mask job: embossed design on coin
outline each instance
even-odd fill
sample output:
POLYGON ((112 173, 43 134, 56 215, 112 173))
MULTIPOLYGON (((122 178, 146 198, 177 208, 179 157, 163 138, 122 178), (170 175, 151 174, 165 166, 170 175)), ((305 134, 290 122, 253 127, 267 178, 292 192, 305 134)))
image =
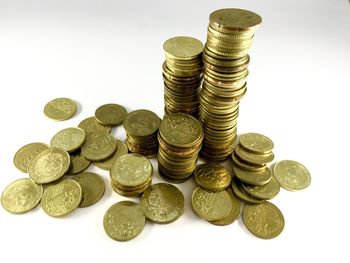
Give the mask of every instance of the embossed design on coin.
POLYGON ((118 104, 105 104, 96 109, 95 113, 95 117, 97 121, 103 125, 107 125, 114 126, 120 125, 126 117, 127 113, 126 109, 122 106, 118 104))
POLYGON ((283 230, 285 222, 284 223, 284 218, 280 210, 276 206, 271 203, 267 201, 261 204, 255 205, 250 205, 246 204, 243 209, 243 221, 248 230, 253 234, 258 237, 265 239, 270 239, 278 236, 283 230))
POLYGON ((85 140, 85 133, 83 129, 79 128, 71 127, 73 128, 67 128, 60 131, 53 136, 50 143, 51 147, 58 147, 63 149, 67 151, 68 152, 72 152, 78 149, 84 144, 85 140))
POLYGON ((93 205, 99 201, 102 197, 105 191, 105 186, 103 178, 99 175, 95 173, 88 172, 84 172, 84 173, 79 174, 72 179, 76 181, 77 181, 81 187, 82 189, 82 200, 79 205, 79 207, 88 207, 93 205))
POLYGON ((66 98, 57 98, 47 103, 44 108, 44 114, 48 117, 52 119, 61 121, 66 120, 70 118, 75 114, 77 110, 77 106, 75 102, 73 100, 66 98))
POLYGON ((278 182, 275 178, 276 177, 272 176, 270 181, 266 184, 261 186, 257 186, 245 184, 242 184, 243 189, 250 195, 255 198, 260 199, 265 199, 265 200, 274 198, 279 192, 280 190, 280 186, 278 182))
POLYGON ((86 140, 84 144, 81 149, 81 152, 84 157, 89 160, 94 161, 99 161, 104 160, 111 156, 114 152, 116 149, 117 144, 115 138, 114 140, 113 136, 107 133, 100 131, 93 131, 95 132, 91 132, 86 135, 86 140))
POLYGON ((127 241, 132 239, 136 237, 141 233, 144 228, 145 222, 145 218, 142 213, 140 204, 130 201, 121 201, 111 206, 107 211, 104 217, 103 222, 104 228, 107 235, 111 238, 118 241, 127 241))
POLYGON ((41 199, 43 192, 43 187, 37 184, 29 178, 23 178, 15 181, 6 187, 2 194, 1 199, 1 203, 5 210, 11 213, 16 214, 22 214, 27 212, 31 210, 37 206, 41 199))
POLYGON ((136 110, 131 112, 127 115, 125 120, 123 124, 125 129, 127 133, 131 134, 133 136, 147 136, 152 134, 156 132, 158 129, 160 123, 160 119, 156 114, 151 111, 143 109, 139 109, 141 110, 136 110))
POLYGON ((291 191, 298 191, 306 188, 310 185, 311 181, 311 176, 307 168, 300 163, 295 161, 289 160, 285 160, 279 162, 275 164, 274 169, 274 174, 277 180, 284 189, 291 191))
POLYGON ((97 161, 93 163, 98 167, 102 169, 109 170, 113 167, 112 166, 116 160, 122 156, 127 154, 128 152, 128 150, 125 144, 119 140, 117 140, 117 146, 115 151, 113 155, 107 159, 102 161, 97 161))
POLYGON ((91 161, 86 159, 83 155, 82 157, 81 151, 79 150, 75 152, 70 154, 71 168, 70 166, 69 173, 72 174, 76 174, 80 173, 84 171, 88 168, 91 163, 91 161))
POLYGON ((240 136, 239 141, 240 144, 244 149, 253 153, 260 154, 265 154, 270 153, 273 149, 274 145, 272 141, 267 137, 263 135, 256 133, 247 133, 240 136))
POLYGON ((70 166, 70 157, 67 152, 60 148, 53 147, 46 150, 42 152, 33 159, 29 165, 28 170, 29 175, 35 182, 39 184, 43 184, 55 181, 62 177, 68 170, 70 166))
POLYGON ((183 214, 184 208, 184 197, 181 191, 176 187, 170 184, 164 183, 160 183, 149 186, 143 194, 141 198, 141 206, 143 213, 146 217, 148 219, 156 223, 169 223, 173 222, 179 218, 183 214))
POLYGON ((109 126, 103 125, 98 122, 97 121, 95 117, 88 117, 79 123, 78 127, 84 130, 86 134, 90 132, 98 131, 102 131, 108 133, 111 131, 111 126, 109 126))
POLYGON ((230 185, 231 181, 231 177, 230 173, 226 168, 221 165, 214 163, 207 163, 197 166, 194 172, 194 177, 198 185, 207 190, 212 191, 221 191, 225 189, 230 185))
POLYGON ((27 173, 29 164, 35 157, 43 151, 49 148, 49 146, 43 143, 30 143, 20 148, 16 153, 13 160, 14 162, 15 167, 21 171, 27 173))
POLYGON ((82 190, 80 185, 75 181, 71 179, 66 179, 56 184, 48 187, 44 192, 42 198, 41 205, 44 211, 49 215, 53 217, 61 217, 67 215, 75 210, 79 205, 81 201, 82 197, 82 190))

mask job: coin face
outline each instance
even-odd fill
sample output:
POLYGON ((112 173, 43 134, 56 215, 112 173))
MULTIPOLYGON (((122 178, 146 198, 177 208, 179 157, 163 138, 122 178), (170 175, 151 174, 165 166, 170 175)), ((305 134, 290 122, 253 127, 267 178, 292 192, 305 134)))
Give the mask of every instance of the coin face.
POLYGON ((60 131, 53 136, 50 143, 51 147, 58 147, 63 149, 67 151, 68 152, 72 152, 78 149, 84 144, 85 140, 85 133, 83 129, 79 128, 71 127, 72 128, 67 128, 60 131))
POLYGON ((82 189, 80 185, 75 181, 71 179, 66 179, 54 185, 50 186, 44 191, 41 202, 41 205, 44 211, 49 215, 53 217, 61 217, 67 215, 75 210, 79 205, 82 199, 82 189))
POLYGON ((115 151, 112 156, 107 159, 102 161, 97 161, 93 163, 98 167, 102 169, 109 170, 113 167, 112 166, 116 160, 122 156, 127 154, 128 153, 128 149, 124 143, 119 140, 117 140, 117 146, 115 151))
POLYGON ((20 148, 16 153, 13 160, 16 168, 25 173, 27 173, 29 164, 35 157, 43 151, 48 149, 50 147, 46 144, 42 143, 30 143, 20 148))
POLYGON ((222 219, 229 214, 232 208, 232 201, 230 196, 227 191, 224 190, 219 192, 213 192, 205 190, 199 187, 197 187, 194 191, 192 195, 192 207, 195 213, 200 217, 208 221, 214 221, 222 219))
POLYGON ((278 182, 275 178, 276 177, 272 176, 270 181, 267 184, 259 186, 246 184, 242 184, 243 189, 250 195, 255 198, 260 199, 268 200, 273 198, 278 194, 280 190, 280 186, 278 182))
POLYGON ((103 125, 114 126, 120 125, 126 117, 127 113, 126 109, 122 106, 118 104, 105 104, 96 109, 95 113, 95 117, 97 121, 103 125))
POLYGON ((82 189, 82 199, 79 205, 79 207, 88 207, 93 205, 99 201, 102 197, 105 191, 105 186, 103 178, 99 175, 95 173, 89 172, 85 172, 75 176, 73 179, 74 180, 78 182, 82 189))
POLYGON ((154 113, 153 112, 148 110, 140 109, 129 113, 126 117, 126 118, 123 124, 125 129, 127 133, 133 136, 146 136, 154 134, 158 129, 159 127, 160 122, 160 118, 154 113))
POLYGON ((192 37, 184 36, 176 36, 178 37, 171 38, 166 41, 163 46, 164 52, 169 56, 178 59, 191 59, 197 57, 202 53, 203 49, 203 44, 198 40, 192 37))
POLYGON ((84 144, 81 149, 81 154, 87 159, 93 161, 99 161, 104 160, 111 156, 114 152, 116 149, 117 144, 115 139, 114 139, 112 135, 109 134, 102 131, 93 131, 95 132, 91 132, 86 135, 86 140, 84 144))
POLYGON ((292 191, 298 191, 306 188, 310 185, 311 181, 311 176, 309 172, 306 167, 298 162, 290 160, 284 160, 275 164, 273 171, 276 178, 280 185, 287 190, 292 191))
POLYGON ((221 191, 225 189, 230 185, 231 181, 231 177, 230 173, 226 168, 221 165, 214 163, 205 163, 207 164, 202 164, 196 167, 195 171, 194 172, 194 177, 198 185, 203 188, 210 191, 221 191))
POLYGON ((80 150, 70 154, 70 158, 71 166, 69 170, 69 173, 72 174, 76 174, 80 173, 84 171, 88 168, 91 163, 91 161, 87 159, 83 156, 82 155, 80 150))
POLYGON ((90 132, 98 131, 102 131, 108 133, 111 131, 111 126, 109 126, 103 125, 98 122, 95 117, 88 117, 79 123, 78 127, 84 130, 86 134, 90 132))
POLYGON ((271 170, 267 167, 266 166, 264 170, 256 172, 248 171, 240 168, 236 166, 233 166, 233 170, 234 174, 239 180, 252 185, 264 185, 268 183, 271 180, 272 176, 271 170))
POLYGON ((183 214, 184 210, 184 197, 181 191, 176 187, 170 184, 164 183, 160 183, 149 186, 143 194, 141 198, 141 206, 143 213, 145 217, 153 222, 158 223, 169 223, 173 222, 179 218, 183 214))
POLYGON ((153 168, 151 162, 145 157, 141 155, 135 154, 128 154, 122 156, 118 159, 116 161, 113 165, 110 171, 111 181, 115 181, 119 184, 125 187, 133 188, 141 185, 147 182, 151 177, 153 172, 153 168))
POLYGON ((145 223, 145 217, 142 213, 140 204, 130 201, 121 201, 111 206, 107 211, 104 217, 103 222, 104 228, 107 235, 111 238, 118 241, 127 241, 132 239, 138 236, 142 231, 144 227, 145 223))
POLYGON ((256 205, 252 205, 246 204, 243 209, 242 216, 243 214, 243 221, 248 230, 254 235, 260 238, 266 239, 270 239, 278 236, 283 230, 285 223, 284 218, 280 210, 274 205, 267 201, 263 203, 256 205))
POLYGON ((11 213, 16 214, 22 214, 27 212, 31 210, 37 206, 41 199, 43 192, 43 187, 37 184, 29 178, 23 178, 13 182, 5 188, 2 194, 1 199, 1 203, 4 209, 11 213))
POLYGON ((76 113, 77 109, 77 107, 76 103, 72 100, 68 98, 57 98, 47 103, 44 108, 44 114, 48 117, 55 120, 61 121, 66 120, 72 117, 76 113))
POLYGON ((53 147, 46 150, 42 152, 33 159, 29 165, 28 170, 29 175, 36 183, 40 184, 44 184, 52 182, 57 180, 64 176, 68 170, 70 166, 70 157, 68 153, 64 150, 60 148, 53 147))
POLYGON ((273 149, 274 145, 272 141, 267 137, 263 135, 256 133, 247 133, 240 136, 239 141, 240 145, 245 149, 253 153, 259 154, 263 154, 270 153, 273 149))

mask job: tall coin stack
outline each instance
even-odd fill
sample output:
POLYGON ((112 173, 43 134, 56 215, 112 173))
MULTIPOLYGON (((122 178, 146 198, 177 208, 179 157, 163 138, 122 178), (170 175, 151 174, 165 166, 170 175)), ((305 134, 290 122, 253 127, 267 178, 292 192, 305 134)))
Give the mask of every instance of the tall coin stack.
POLYGON ((197 117, 199 113, 199 93, 203 75, 203 63, 202 59, 203 45, 200 41, 194 38, 185 36, 179 36, 167 40, 164 44, 163 47, 166 59, 163 65, 164 95, 165 110, 166 114, 181 112, 197 117))
POLYGON ((200 112, 199 119, 203 127, 205 135, 201 155, 206 159, 210 161, 223 161, 233 152, 234 146, 237 136, 237 122, 239 107, 239 102, 245 93, 247 88, 246 81, 248 74, 249 57, 248 52, 252 44, 253 37, 255 32, 262 20, 260 16, 252 12, 239 9, 221 9, 211 13, 207 34, 207 41, 205 45, 203 57, 204 65, 204 79, 200 96, 200 112))

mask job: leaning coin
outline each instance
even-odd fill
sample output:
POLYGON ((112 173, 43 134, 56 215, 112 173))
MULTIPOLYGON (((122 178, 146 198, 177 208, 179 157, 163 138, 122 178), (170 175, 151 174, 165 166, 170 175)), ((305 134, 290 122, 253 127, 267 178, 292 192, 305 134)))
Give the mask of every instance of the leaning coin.
POLYGON ((290 191, 298 191, 307 188, 310 184, 311 180, 311 176, 309 172, 305 166, 298 162, 290 160, 284 160, 275 164, 273 169, 275 177, 282 187, 290 191))
POLYGON ((11 213, 16 214, 22 214, 27 212, 31 210, 37 206, 41 199, 43 192, 43 187, 37 184, 29 178, 23 178, 15 181, 6 187, 2 194, 1 199, 1 203, 4 209, 11 213))
POLYGON ((101 131, 93 131, 95 132, 91 132, 86 135, 86 140, 84 144, 81 149, 81 152, 84 157, 89 160, 94 161, 99 161, 104 160, 111 156, 114 152, 116 148, 117 144, 115 138, 114 140, 113 136, 105 132, 101 131))
POLYGON ((245 191, 251 196, 258 199, 262 199, 265 200, 274 198, 279 192, 280 190, 280 186, 278 182, 275 178, 276 177, 272 176, 270 181, 266 184, 261 186, 251 185, 242 183, 242 186, 245 191))
POLYGON ((85 134, 84 130, 80 128, 70 127, 72 128, 67 128, 60 131, 53 136, 51 140, 50 145, 52 147, 58 147, 63 149, 67 151, 68 152, 72 152, 78 149, 84 144, 86 135, 85 134))
POLYGON ((36 183, 40 184, 44 184, 52 182, 57 180, 64 176, 68 170, 70 166, 70 157, 67 152, 60 148, 53 147, 46 150, 42 152, 33 159, 29 165, 28 170, 29 175, 36 183))
POLYGON ((142 213, 140 204, 130 201, 121 201, 111 206, 107 211, 104 217, 103 222, 104 228, 107 235, 111 238, 118 241, 127 241, 132 239, 136 237, 141 233, 144 228, 145 222, 145 217, 142 213))
POLYGON ((75 102, 72 100, 68 98, 57 98, 47 103, 44 108, 44 114, 48 117, 52 119, 62 121, 62 120, 66 120, 70 118, 75 114, 77 110, 77 106, 75 102))
POLYGON ((111 130, 111 126, 109 126, 103 125, 98 122, 95 117, 88 117, 79 123, 78 127, 84 130, 86 134, 90 132, 97 131, 103 131, 107 133, 109 133, 111 130))
POLYGON ((164 183, 160 183, 149 186, 143 194, 141 198, 141 207, 142 211, 146 218, 153 222, 163 224, 174 222, 176 220, 183 214, 184 210, 184 197, 181 191, 177 187, 170 184, 164 183))
POLYGON ((83 156, 82 155, 80 150, 79 150, 70 154, 71 167, 70 168, 68 172, 70 173, 68 174, 76 174, 80 173, 84 171, 88 168, 91 163, 91 161, 87 159, 83 156))
POLYGON ((99 175, 95 173, 89 172, 84 172, 73 177, 72 179, 78 182, 82 189, 82 200, 80 204, 79 203, 79 207, 88 207, 93 205, 99 201, 102 197, 105 191, 105 184, 103 178, 99 175))
POLYGON ((126 109, 122 106, 118 104, 105 104, 96 109, 95 113, 95 117, 97 121, 103 125, 114 126, 120 125, 126 117, 127 113, 126 109))
POLYGON ((274 145, 271 139, 261 134, 255 133, 248 133, 241 135, 239 138, 239 143, 244 149, 253 153, 260 154, 269 154, 273 149, 274 145))
POLYGON ((29 164, 35 157, 43 151, 49 148, 50 147, 46 144, 42 143, 30 143, 20 148, 16 153, 13 160, 14 162, 15 167, 21 171, 27 173, 29 164))
POLYGON ((251 196, 247 193, 244 190, 241 185, 241 183, 238 179, 234 177, 231 183, 231 187, 235 195, 241 200, 247 202, 245 203, 254 204, 259 204, 265 202, 265 200, 263 200, 257 199, 251 196))
POLYGON ((41 205, 44 211, 49 215, 53 217, 61 217, 67 215, 75 210, 79 205, 82 199, 82 189, 80 185, 75 181, 71 179, 65 179, 58 183, 49 187, 44 191, 41 202, 41 205))
POLYGON ((233 166, 233 172, 236 177, 241 181, 252 185, 264 185, 268 183, 271 179, 272 178, 272 174, 269 168, 267 167, 266 166, 264 170, 257 172, 253 172, 242 169, 236 166, 233 166))
POLYGON ((276 206, 269 202, 265 202, 257 205, 252 205, 246 204, 243 209, 242 215, 244 224, 251 233, 256 236, 260 238, 266 239, 270 239, 278 236, 283 230, 285 223, 283 215, 279 209, 276 206))
POLYGON ((122 156, 127 154, 128 153, 128 149, 124 143, 122 141, 118 140, 117 141, 117 146, 115 151, 112 156, 105 160, 101 161, 95 161, 94 164, 98 167, 102 169, 109 170, 111 169, 113 164, 116 160, 122 156))
POLYGON ((232 177, 231 176, 229 170, 224 167, 221 165, 214 163, 206 163, 197 166, 194 172, 194 178, 198 185, 204 189, 211 191, 221 191, 225 189, 230 185, 232 177))

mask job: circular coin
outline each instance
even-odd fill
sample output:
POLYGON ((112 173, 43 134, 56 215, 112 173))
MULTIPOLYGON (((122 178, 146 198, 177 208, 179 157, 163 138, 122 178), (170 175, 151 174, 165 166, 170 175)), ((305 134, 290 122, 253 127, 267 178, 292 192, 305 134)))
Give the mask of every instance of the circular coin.
POLYGON ((259 199, 263 199, 265 200, 274 198, 279 192, 280 190, 280 186, 278 182, 275 178, 276 177, 272 176, 270 181, 267 184, 259 186, 246 184, 242 184, 243 189, 250 195, 255 198, 259 199))
POLYGON ((80 149, 79 151, 75 152, 70 154, 70 158, 71 166, 69 170, 69 173, 72 174, 76 174, 80 173, 84 171, 88 168, 91 163, 91 161, 82 156, 80 149))
POLYGON ((269 154, 273 149, 274 145, 272 141, 267 137, 263 135, 256 133, 247 133, 242 135, 241 135, 239 139, 240 147, 241 145, 244 149, 253 153, 260 154, 269 154))
POLYGON ((221 165, 214 163, 206 163, 198 166, 196 168, 194 172, 194 178, 198 185, 204 189, 211 191, 221 191, 227 188, 230 184, 232 178, 228 169, 227 169, 221 165))
POLYGON ((102 169, 109 170, 113 167, 112 166, 117 159, 122 156, 127 154, 128 153, 128 149, 124 143, 119 140, 117 140, 117 146, 115 151, 113 155, 107 159, 102 161, 97 161, 93 163, 98 167, 102 169))
POLYGON ((61 121, 66 120, 72 117, 76 113, 77 109, 77 107, 76 103, 72 100, 68 98, 57 98, 47 103, 44 108, 44 114, 48 117, 55 120, 61 121))
POLYGON ((99 161, 104 160, 111 156, 114 152, 116 149, 117 143, 113 136, 105 132, 101 131, 93 131, 95 132, 91 132, 86 135, 86 140, 84 144, 81 149, 81 154, 87 159, 93 161, 99 161))
POLYGON ((48 149, 50 147, 46 144, 42 143, 30 143, 20 148, 16 153, 13 160, 15 167, 21 171, 27 173, 29 164, 35 157, 43 151, 48 149))
POLYGON ((160 122, 160 118, 154 113, 151 111, 143 109, 139 109, 141 110, 136 110, 129 113, 128 114, 125 119, 123 124, 125 129, 127 133, 133 136, 140 136, 140 137, 152 135, 153 134, 158 130, 160 122))
POLYGON ((236 145, 235 151, 236 155, 241 159, 249 163, 261 165, 271 162, 274 158, 274 156, 273 152, 271 152, 268 154, 255 154, 245 150, 239 144, 237 147, 236 145))
POLYGON ((97 121, 103 125, 114 126, 120 125, 126 117, 127 113, 126 109, 122 106, 118 104, 105 104, 96 109, 95 113, 95 117, 97 121))
POLYGON ((104 217, 103 222, 104 228, 107 235, 111 238, 118 241, 127 241, 132 239, 136 237, 141 233, 144 228, 145 222, 145 217, 142 213, 140 204, 130 201, 121 201, 111 206, 107 211, 104 217))
POLYGON ((80 204, 79 203, 79 207, 88 207, 93 205, 99 201, 102 197, 105 191, 105 184, 103 178, 99 175, 95 173, 89 172, 85 172, 77 175, 73 178, 72 179, 78 182, 82 189, 82 200, 80 204))
POLYGON ((177 59, 183 60, 187 60, 192 59, 197 57, 202 53, 203 49, 203 44, 198 40, 192 37, 184 36, 178 36, 168 39, 163 45, 163 49, 167 56, 177 59))
POLYGON ((88 117, 79 123, 78 127, 84 130, 86 134, 90 132, 98 131, 102 131, 108 133, 111 131, 111 126, 109 126, 103 125, 98 122, 95 117, 88 117))
POLYGON ((266 166, 264 170, 256 172, 253 172, 242 169, 236 166, 233 166, 233 170, 234 174, 239 180, 248 184, 255 185, 264 185, 268 183, 271 180, 272 176, 271 170, 267 167, 266 166))
POLYGON ((84 144, 85 140, 85 133, 83 129, 79 128, 71 127, 72 128, 67 128, 60 131, 53 136, 51 140, 50 145, 52 147, 58 147, 63 149, 67 151, 68 152, 72 152, 78 149, 84 144))

